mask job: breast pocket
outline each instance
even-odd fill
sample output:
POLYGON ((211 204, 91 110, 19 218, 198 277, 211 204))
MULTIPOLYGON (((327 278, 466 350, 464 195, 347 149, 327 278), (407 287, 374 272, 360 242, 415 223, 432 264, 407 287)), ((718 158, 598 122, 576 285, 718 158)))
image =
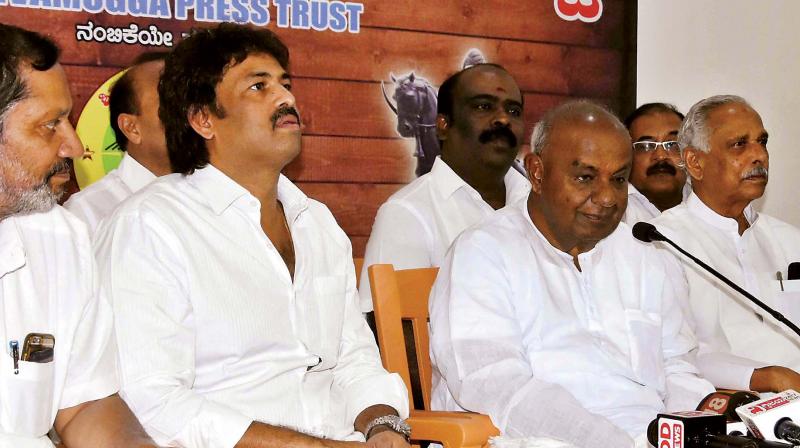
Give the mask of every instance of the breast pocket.
POLYGON ((312 299, 307 302, 308 309, 306 315, 311 317, 308 330, 309 339, 305 343, 317 355, 321 358, 321 362, 309 370, 316 371, 330 369, 336 365, 341 341, 344 312, 346 301, 346 277, 342 275, 316 277, 313 281, 312 299))
MULTIPOLYGON (((769 289, 772 295, 772 301, 771 305, 778 311, 791 321, 795 323, 800 322, 800 280, 784 280, 781 282, 773 279, 770 283, 769 289)), ((757 309, 762 314, 767 313, 757 309)))
POLYGON ((661 316, 656 313, 651 313, 636 309, 626 309, 625 314, 628 332, 632 368, 643 384, 655 386, 661 383, 661 376, 663 369, 663 361, 661 341, 662 325, 661 316))
POLYGON ((8 424, 5 430, 16 434, 32 436, 42 436, 48 432, 53 423, 54 373, 54 362, 38 363, 19 361, 19 374, 15 374, 10 369, 4 373, 3 388, 0 398, 5 416, 4 422, 8 424))

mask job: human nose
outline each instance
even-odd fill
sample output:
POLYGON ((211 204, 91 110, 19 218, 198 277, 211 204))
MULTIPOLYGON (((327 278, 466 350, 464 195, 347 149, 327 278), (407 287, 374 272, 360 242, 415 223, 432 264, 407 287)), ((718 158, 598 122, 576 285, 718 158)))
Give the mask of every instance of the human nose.
POLYGON ((277 94, 277 99, 279 108, 294 107, 296 103, 295 98, 291 91, 284 86, 281 85, 279 90, 277 94))
POLYGON ((616 197, 614 187, 608 182, 598 182, 596 185, 592 195, 592 202, 602 207, 607 208, 613 207, 616 203, 616 197))
POLYGON ((510 124, 510 114, 506 109, 502 107, 498 107, 491 124, 495 127, 508 127, 510 124))
POLYGON ((754 164, 768 165, 769 157, 767 147, 761 143, 757 143, 751 146, 755 147, 754 148, 753 163, 754 164))
POLYGON ((60 146, 58 155, 63 158, 76 158, 82 156, 84 152, 83 145, 71 123, 67 122, 63 133, 63 138, 60 146))
POLYGON ((669 153, 665 149, 663 144, 659 143, 656 147, 656 148, 652 153, 652 157, 656 160, 663 160, 668 158, 669 157, 669 153))

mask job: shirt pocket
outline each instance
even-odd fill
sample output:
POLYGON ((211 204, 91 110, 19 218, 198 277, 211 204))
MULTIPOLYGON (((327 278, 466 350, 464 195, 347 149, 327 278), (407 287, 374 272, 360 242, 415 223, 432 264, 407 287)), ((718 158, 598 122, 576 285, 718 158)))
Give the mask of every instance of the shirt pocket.
MULTIPOLYGON (((800 321, 800 280, 784 280, 781 282, 777 280, 771 280, 769 290, 772 296, 769 304, 788 319, 796 324, 800 321)), ((755 305, 752 305, 759 315, 766 315, 767 313, 755 305)))
POLYGON ((660 314, 643 311, 639 309, 625 309, 625 316, 627 325, 632 368, 643 384, 655 386, 661 383, 660 379, 663 370, 662 341, 662 320, 660 314))
POLYGON ((311 371, 320 371, 332 368, 336 365, 341 341, 345 305, 346 301, 346 276, 342 275, 316 277, 313 281, 313 292, 314 300, 309 301, 307 315, 314 317, 306 324, 310 325, 308 333, 309 337, 305 344, 322 360, 317 365, 310 368, 311 371))
POLYGON ((54 375, 54 362, 42 363, 19 361, 19 374, 15 374, 10 369, 2 381, 4 389, 0 395, 0 400, 7 419, 4 421, 11 426, 5 429, 15 434, 31 436, 41 436, 46 435, 53 423, 54 375))

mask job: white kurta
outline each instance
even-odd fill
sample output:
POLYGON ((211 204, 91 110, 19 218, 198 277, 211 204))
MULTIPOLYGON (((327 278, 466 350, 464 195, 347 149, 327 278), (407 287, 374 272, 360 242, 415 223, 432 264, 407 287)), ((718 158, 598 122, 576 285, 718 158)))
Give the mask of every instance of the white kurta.
MULTIPOLYGON (((430 172, 413 181, 390 197, 379 209, 367 244, 359 288, 362 312, 368 312, 373 310, 370 286, 366 269, 373 264, 386 263, 393 264, 396 269, 435 267, 440 266, 451 243, 462 231, 496 211, 483 200, 479 193, 456 174, 441 158, 437 157, 430 172)), ((510 168, 505 177, 506 193, 506 205, 526 200, 530 189, 530 182, 514 168, 510 168)))
POLYGON ((111 213, 117 206, 121 202, 154 180, 156 176, 134 159, 125 153, 118 167, 84 189, 74 194, 64 203, 64 207, 86 223, 91 234, 95 232, 100 221, 111 213))
POLYGON ((99 228, 95 238, 96 252, 102 275, 102 293, 111 300, 115 312, 122 373, 122 396, 157 443, 172 446, 233 447, 254 420, 335 439, 364 440, 353 428, 356 415, 373 404, 388 404, 407 416, 408 400, 402 379, 383 370, 374 339, 359 309, 350 242, 325 206, 308 198, 282 175, 278 184, 278 198, 283 206, 294 243, 296 260, 294 278, 260 226, 260 203, 253 195, 211 165, 188 176, 173 174, 160 178, 125 202, 99 228))
MULTIPOLYGON (((800 229, 765 214, 758 214, 749 206, 744 214, 752 226, 739 236, 736 220, 718 215, 693 193, 685 203, 667 211, 652 222, 662 233, 770 306, 776 308, 790 318, 799 315, 787 306, 800 303, 800 280, 786 281, 788 266, 791 262, 800 261, 800 229), (783 293, 776 274, 780 271, 784 280, 783 293)), ((666 245, 658 243, 679 258, 689 284, 689 298, 687 306, 700 344, 698 363, 706 377, 719 387, 748 390, 753 368, 769 365, 782 365, 800 372, 800 339, 765 312, 666 245), (732 354, 742 358, 730 357, 723 354, 732 354)))
POLYGON ((439 409, 475 411, 488 414, 507 437, 545 436, 561 439, 581 447, 632 447, 634 438, 641 438, 648 424, 660 411, 692 409, 714 387, 698 376, 690 353, 697 345, 674 297, 685 293, 685 284, 671 281, 666 271, 679 269, 654 250, 634 240, 624 223, 592 250, 578 256, 582 271, 577 270, 571 256, 554 248, 535 228, 524 206, 506 208, 461 235, 452 246, 441 269, 430 302, 432 360, 436 368, 432 405, 439 409))
POLYGON ((116 392, 118 388, 112 314, 110 304, 98 298, 94 261, 85 225, 58 205, 47 212, 9 217, 0 222, 0 335, 3 347, 0 358, 0 448, 30 448, 53 447, 46 435, 53 424, 58 410, 106 397, 116 392), (21 354, 25 337, 33 332, 52 335, 55 341, 53 361, 45 363, 19 361, 19 374, 13 374, 13 358, 9 355, 9 341, 17 340, 21 354))

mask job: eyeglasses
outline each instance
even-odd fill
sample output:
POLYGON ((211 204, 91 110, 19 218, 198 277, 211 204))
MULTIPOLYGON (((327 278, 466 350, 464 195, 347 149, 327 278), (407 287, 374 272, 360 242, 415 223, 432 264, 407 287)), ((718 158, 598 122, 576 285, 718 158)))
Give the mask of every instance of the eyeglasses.
POLYGON ((677 141, 666 141, 662 142, 648 141, 638 141, 633 143, 633 149, 643 152, 648 152, 655 151, 661 145, 666 152, 679 152, 679 145, 677 141))

